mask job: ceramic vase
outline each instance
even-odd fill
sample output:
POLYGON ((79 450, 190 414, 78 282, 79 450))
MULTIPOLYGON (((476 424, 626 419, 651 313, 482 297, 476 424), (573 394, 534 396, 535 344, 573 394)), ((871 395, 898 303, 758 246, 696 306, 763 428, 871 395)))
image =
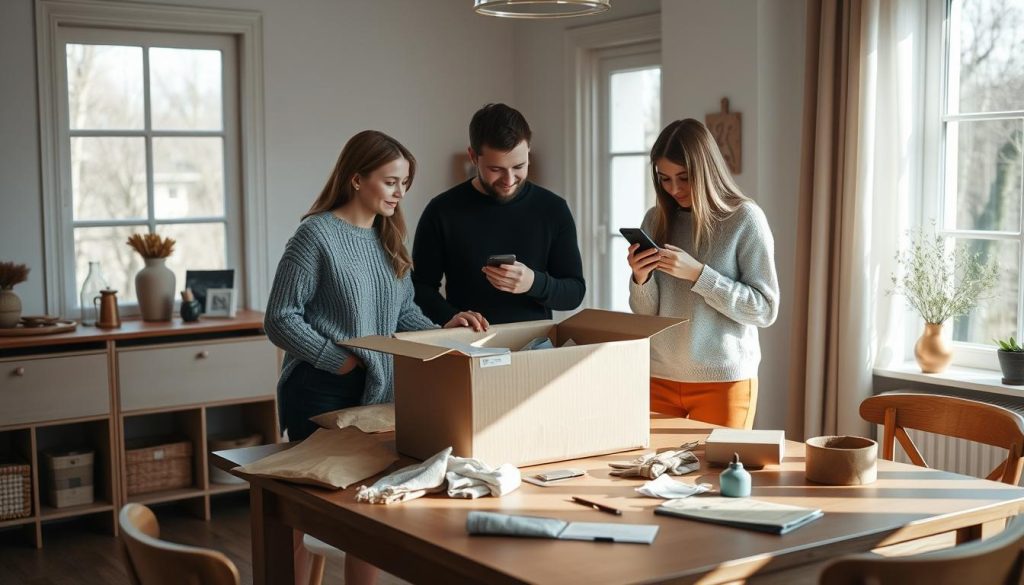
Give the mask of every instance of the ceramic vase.
POLYGON ((0 328, 11 328, 16 327, 21 317, 22 307, 20 299, 11 287, 0 290, 0 328))
POLYGON ((939 373, 946 369, 952 358, 952 352, 942 335, 943 324, 926 323, 924 332, 915 344, 914 351, 916 360, 923 373, 939 373))
POLYGON ((175 293, 175 274, 165 266, 166 258, 145 258, 145 267, 135 275, 135 288, 141 314, 143 321, 170 321, 173 313, 175 293))

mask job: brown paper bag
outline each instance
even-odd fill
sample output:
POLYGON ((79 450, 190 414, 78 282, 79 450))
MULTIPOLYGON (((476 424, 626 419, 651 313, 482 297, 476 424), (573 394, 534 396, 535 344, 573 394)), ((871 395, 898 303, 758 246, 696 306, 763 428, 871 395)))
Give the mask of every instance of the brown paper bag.
POLYGON ((347 408, 325 413, 309 418, 313 422, 323 428, 343 428, 353 426, 366 433, 390 432, 395 430, 395 412, 393 403, 387 403, 347 408))
POLYGON ((342 488, 383 471, 399 458, 392 442, 382 443, 379 438, 362 432, 353 426, 342 429, 318 429, 311 436, 294 447, 274 454, 236 469, 248 474, 270 477, 300 483, 335 489, 342 488))

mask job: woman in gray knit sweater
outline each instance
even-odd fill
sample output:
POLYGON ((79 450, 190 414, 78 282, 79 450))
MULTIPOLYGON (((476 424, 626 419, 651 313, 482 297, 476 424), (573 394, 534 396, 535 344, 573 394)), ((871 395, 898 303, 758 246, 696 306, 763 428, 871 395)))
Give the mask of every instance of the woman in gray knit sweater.
MULTIPOLYGON (((362 131, 351 138, 344 147, 327 184, 288 243, 277 270, 263 325, 271 341, 286 352, 278 389, 282 427, 293 441, 307 438, 317 428, 308 418, 322 413, 363 404, 393 401, 393 363, 390 355, 370 351, 342 349, 335 341, 370 335, 391 335, 396 332, 437 328, 414 303, 410 256, 404 244, 406 229, 400 205, 414 178, 416 162, 411 153, 396 140, 378 131, 362 131)), ((376 576, 373 567, 349 555, 346 565, 346 583, 371 583, 376 576)), ((487 321, 475 311, 456 314, 444 327, 470 326, 477 330, 489 327, 487 321)))
POLYGON ((780 290, 774 261, 773 238, 762 209, 742 193, 733 180, 710 131, 696 119, 674 121, 661 132, 651 151, 652 175, 657 196, 656 206, 648 211, 642 225, 660 247, 639 252, 637 245, 630 246, 628 260, 631 268, 630 305, 634 313, 687 318, 691 321, 651 339, 651 410, 737 428, 752 428, 757 398, 757 369, 761 358, 757 329, 771 325, 777 317, 780 290))

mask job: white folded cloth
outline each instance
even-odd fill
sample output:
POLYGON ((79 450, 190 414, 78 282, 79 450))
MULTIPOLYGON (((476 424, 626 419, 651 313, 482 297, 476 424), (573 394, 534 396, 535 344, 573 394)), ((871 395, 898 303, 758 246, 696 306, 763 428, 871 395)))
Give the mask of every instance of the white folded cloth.
POLYGON ((446 474, 448 496, 473 499, 483 496, 490 495, 500 497, 518 488, 521 484, 521 475, 518 468, 507 463, 493 469, 477 459, 471 458, 450 457, 448 461, 448 470, 446 474))
POLYGON ((453 448, 449 447, 421 463, 408 466, 381 478, 370 487, 360 486, 357 491, 356 501, 362 502, 390 504, 417 498, 429 492, 437 491, 444 482, 447 466, 447 462, 453 448))
POLYGON ((504 464, 495 469, 476 459, 451 456, 452 447, 448 447, 422 463, 408 466, 380 479, 371 486, 361 486, 356 493, 356 501, 383 504, 389 504, 415 499, 426 494, 444 490, 447 483, 447 492, 450 497, 476 498, 488 495, 499 497, 517 489, 521 484, 521 474, 517 468, 509 464, 504 464))
POLYGON ((703 484, 691 485, 680 482, 673 479, 668 475, 660 475, 657 479, 646 482, 634 491, 648 497, 668 499, 675 499, 688 497, 697 494, 706 492, 711 489, 711 484, 703 484))

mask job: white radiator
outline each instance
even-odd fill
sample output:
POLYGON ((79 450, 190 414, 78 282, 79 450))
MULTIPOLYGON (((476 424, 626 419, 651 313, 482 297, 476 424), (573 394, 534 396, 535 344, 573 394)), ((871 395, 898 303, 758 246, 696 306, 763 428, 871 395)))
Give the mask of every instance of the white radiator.
MULTIPOLYGON (((1007 450, 970 441, 909 429, 907 431, 929 467, 971 476, 985 478, 1007 455, 1007 450)), ((895 461, 911 463, 897 440, 895 447, 895 461)), ((879 425, 876 430, 880 439, 883 435, 883 428, 879 425)))

